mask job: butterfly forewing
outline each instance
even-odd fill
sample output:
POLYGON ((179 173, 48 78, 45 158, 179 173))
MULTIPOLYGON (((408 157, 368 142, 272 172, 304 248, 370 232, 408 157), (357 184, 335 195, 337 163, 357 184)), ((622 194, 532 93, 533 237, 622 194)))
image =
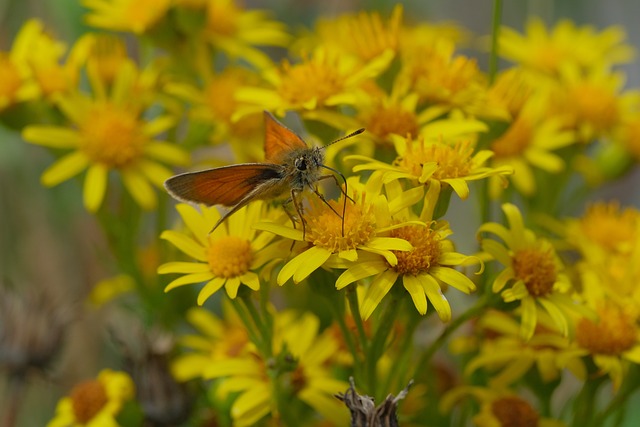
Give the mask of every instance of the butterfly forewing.
POLYGON ((288 153, 301 148, 307 148, 306 144, 300 137, 277 121, 271 114, 265 111, 265 157, 267 162, 280 164, 288 153))
POLYGON ((172 196, 184 201, 214 205, 235 206, 240 202, 259 185, 270 180, 281 178, 280 166, 266 163, 249 163, 223 167, 192 173, 186 173, 172 177, 165 182, 165 187, 172 196))

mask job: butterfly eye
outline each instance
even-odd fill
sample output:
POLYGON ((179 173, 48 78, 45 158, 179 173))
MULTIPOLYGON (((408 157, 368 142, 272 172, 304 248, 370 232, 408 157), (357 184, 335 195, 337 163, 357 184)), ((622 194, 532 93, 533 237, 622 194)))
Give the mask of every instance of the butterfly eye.
POLYGON ((298 170, 303 171, 307 169, 307 163, 305 158, 304 157, 300 157, 295 160, 295 166, 298 170))

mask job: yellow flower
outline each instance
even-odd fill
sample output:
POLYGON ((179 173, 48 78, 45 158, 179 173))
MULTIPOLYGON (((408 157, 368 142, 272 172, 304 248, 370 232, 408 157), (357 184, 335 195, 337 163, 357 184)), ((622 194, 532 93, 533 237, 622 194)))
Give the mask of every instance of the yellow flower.
POLYGON ((25 23, 15 38, 10 52, 0 52, 0 112, 16 104, 37 99, 40 94, 40 90, 36 81, 33 80, 28 61, 28 56, 30 52, 30 47, 33 43, 34 37, 38 39, 44 36, 37 31, 41 26, 40 22, 35 20, 30 20, 25 23))
MULTIPOLYGON (((393 251, 398 262, 390 263, 388 257, 373 254, 363 257, 349 266, 336 281, 336 288, 341 289, 352 283, 366 278, 373 277, 361 302, 361 314, 363 319, 367 319, 398 280, 402 278, 403 285, 411 297, 418 312, 423 315, 427 312, 427 298, 432 304, 442 321, 447 322, 451 319, 451 309, 442 289, 447 284, 467 294, 476 289, 474 283, 463 274, 457 271, 454 267, 473 261, 473 257, 469 257, 454 251, 453 243, 446 238, 452 233, 446 221, 432 221, 432 212, 437 200, 438 190, 431 190, 424 202, 425 208, 420 220, 424 225, 404 225, 396 221, 390 232, 391 237, 409 242, 412 246, 411 250, 393 251)), ((417 201, 413 198, 418 193, 413 189, 395 196, 390 204, 391 215, 398 214, 417 201)))
POLYGON ((194 122, 203 123, 213 127, 210 137, 212 143, 217 144, 228 141, 234 151, 236 161, 241 162, 261 160, 264 155, 261 142, 263 135, 263 113, 255 113, 244 116, 236 120, 232 117, 240 107, 240 103, 235 100, 235 95, 238 90, 248 84, 255 84, 258 80, 258 76, 243 68, 228 67, 223 71, 212 76, 205 77, 204 87, 200 88, 186 82, 173 82, 166 85, 165 91, 187 102, 190 108, 189 113, 194 122))
POLYGON ((196 378, 202 378, 208 366, 217 362, 240 358, 257 353, 255 346, 250 342, 246 327, 242 323, 228 301, 224 299, 222 318, 218 318, 203 308, 191 308, 186 314, 186 320, 197 329, 200 334, 194 334, 184 335, 179 338, 179 346, 187 351, 173 360, 171 370, 178 381, 185 381, 196 378))
MULTIPOLYGON (((490 147, 494 154, 491 164, 497 168, 509 167, 513 169, 512 181, 517 190, 528 197, 536 191, 536 184, 533 166, 551 173, 557 174, 565 168, 564 159, 552 152, 576 142, 575 132, 563 129, 563 121, 557 117, 548 117, 547 110, 546 98, 542 96, 533 96, 524 103, 521 110, 503 134, 491 142, 490 147)), ((496 199, 504 187, 498 180, 492 179, 491 196, 496 199)))
POLYGON ((490 386, 499 388, 508 386, 523 378, 530 370, 535 369, 544 383, 559 380, 564 368, 568 368, 578 379, 585 380, 587 376, 584 366, 579 359, 582 355, 582 351, 570 343, 567 337, 560 336, 554 329, 553 321, 547 316, 541 316, 533 337, 528 341, 524 341, 520 335, 520 325, 510 314, 492 310, 485 312, 475 326, 478 331, 479 353, 470 359, 464 370, 465 376, 469 376, 479 369, 483 368, 488 370, 491 376, 489 382, 490 386))
POLYGON ((458 109, 477 116, 493 118, 504 117, 505 112, 493 106, 488 103, 488 84, 486 76, 480 71, 475 60, 461 55, 454 55, 455 45, 448 40, 439 40, 433 44, 421 44, 407 52, 403 52, 402 65, 398 79, 398 84, 419 94, 421 102, 431 105, 445 106, 449 109, 458 109))
POLYGON ((90 12, 85 19, 88 24, 95 27, 115 31, 125 31, 140 34, 144 33, 150 29, 162 19, 166 14, 170 6, 171 0, 82 0, 82 4, 90 10, 90 12))
POLYGON ((171 230, 164 231, 160 237, 170 242, 183 252, 196 260, 196 262, 168 262, 158 268, 158 274, 178 273, 183 275, 174 280, 165 287, 166 292, 183 285, 206 282, 205 286, 200 290, 197 301, 200 306, 216 292, 224 287, 228 296, 232 299, 236 297, 241 283, 256 291, 260 289, 260 279, 256 272, 267 263, 278 259, 282 254, 278 242, 270 244, 274 236, 270 233, 260 233, 251 228, 253 224, 270 215, 265 204, 261 201, 257 201, 240 210, 212 232, 212 228, 220 217, 219 211, 214 207, 202 207, 200 212, 191 205, 179 204, 176 207, 191 235, 171 230))
POLYGON ((633 57, 634 52, 631 46, 623 43, 626 36, 622 28, 615 26, 610 27, 598 33, 593 27, 589 26, 576 27, 574 23, 568 20, 560 20, 553 29, 548 30, 540 18, 533 18, 528 23, 524 35, 520 34, 511 28, 503 27, 500 32, 500 54, 506 58, 518 63, 533 70, 549 74, 556 74, 565 64, 576 65, 584 69, 600 67, 607 68, 612 65, 627 62, 633 57))
POLYGON ((135 395, 133 382, 126 373, 105 369, 98 375, 97 379, 83 382, 76 385, 68 396, 61 399, 57 405, 55 417, 48 423, 46 427, 90 427, 113 426, 118 425, 116 417, 120 412, 124 403, 133 399, 135 395))
POLYGON ((587 143, 602 136, 611 136, 628 111, 636 111, 640 103, 640 94, 637 90, 622 92, 625 78, 623 74, 601 69, 593 70, 588 73, 580 73, 578 69, 566 66, 562 69, 559 78, 559 84, 552 97, 549 109, 551 114, 562 118, 564 126, 575 131, 579 141, 587 143))
POLYGON ((236 99, 255 106, 239 109, 238 116, 252 112, 264 110, 272 111, 281 116, 288 110, 300 111, 303 115, 307 111, 354 104, 358 96, 362 91, 361 84, 376 77, 385 70, 392 58, 392 53, 384 54, 363 65, 354 59, 323 47, 319 47, 309 56, 305 56, 301 62, 293 64, 285 60, 280 67, 263 70, 263 77, 272 88, 246 87, 238 91, 236 99))
POLYGON ((265 11, 259 10, 245 10, 239 7, 237 0, 208 0, 206 3, 204 36, 214 47, 223 51, 232 58, 243 58, 259 68, 264 68, 269 66, 273 63, 265 53, 253 47, 254 45, 265 46, 285 46, 289 43, 290 37, 286 32, 286 28, 284 24, 267 18, 265 11))
POLYGON ((640 163, 640 112, 634 112, 629 114, 624 115, 619 124, 617 129, 614 132, 614 140, 619 141, 625 148, 627 152, 631 154, 636 163, 640 163))
MULTIPOLYGON (((428 141, 426 137, 421 135, 414 139, 413 137, 394 138, 396 150, 398 156, 392 165, 362 156, 347 156, 347 160, 359 160, 365 162, 353 167, 354 172, 369 170, 380 171, 383 175, 383 182, 387 183, 399 179, 409 179, 417 185, 426 185, 436 181, 442 185, 450 186, 460 198, 465 199, 469 196, 468 182, 494 176, 503 176, 513 173, 510 166, 501 166, 494 168, 483 166, 486 161, 494 154, 488 150, 481 150, 474 154, 474 145, 469 140, 459 141, 452 144, 443 141, 435 142, 428 141)), ((478 129, 475 121, 468 122, 462 121, 461 126, 467 125, 467 131, 472 132, 478 129)), ((452 126, 453 123, 443 123, 444 126, 452 126)))
POLYGON ((459 386, 446 394, 441 401, 440 406, 442 411, 449 412, 456 403, 468 395, 472 397, 481 405, 480 412, 473 417, 474 426, 480 427, 536 426, 541 427, 564 427, 564 423, 553 419, 543 418, 533 406, 514 392, 503 388, 487 388, 475 386, 459 386))
POLYGON ((231 416, 236 426, 253 426, 276 407, 277 398, 287 398, 287 405, 291 407, 302 401, 335 425, 345 425, 349 419, 347 409, 332 396, 344 390, 349 386, 346 382, 333 378, 329 370, 330 362, 338 348, 338 343, 329 331, 320 332, 318 319, 310 313, 299 315, 289 311, 275 314, 274 325, 273 351, 276 356, 268 361, 256 354, 219 360, 210 363, 204 368, 203 377, 210 379, 223 379, 216 391, 216 396, 225 400, 230 393, 238 393, 231 407, 231 416), (279 385, 276 389, 276 381, 279 385))
POLYGON ((382 18, 378 12, 360 12, 356 14, 343 14, 332 20, 319 20, 316 25, 315 34, 317 40, 313 43, 317 46, 324 45, 345 55, 350 55, 357 58, 362 62, 368 62, 378 57, 388 51, 397 52, 399 48, 399 42, 402 25, 403 10, 402 5, 396 4, 387 21, 383 22, 382 18))
POLYGON ((493 293, 500 293, 505 302, 519 301, 521 309, 521 336, 528 341, 533 335, 537 324, 537 305, 541 306, 551 317, 555 325, 565 337, 569 331, 569 319, 568 310, 581 310, 571 297, 572 286, 568 276, 552 245, 546 240, 537 237, 532 231, 525 228, 521 214, 517 207, 507 203, 502 207, 510 226, 509 230, 499 223, 485 223, 479 229, 479 233, 488 232, 500 238, 505 244, 489 239, 482 239, 482 249, 506 267, 495 279, 492 287, 493 293))
MULTIPOLYGON (((277 277, 278 284, 282 285, 292 277, 295 284, 300 282, 326 263, 339 262, 343 260, 357 261, 363 252, 379 254, 392 265, 396 265, 398 261, 394 251, 407 251, 413 247, 403 238, 389 237, 390 231, 398 226, 392 224, 387 199, 376 191, 369 191, 360 184, 359 189, 353 192, 351 198, 344 205, 344 194, 338 201, 334 200, 324 203, 315 197, 310 200, 310 208, 303 213, 305 231, 271 223, 259 223, 256 228, 268 231, 299 242, 305 242, 306 246, 302 251, 284 265, 277 277), (346 209, 344 219, 340 216, 345 205, 346 209)), ((356 181, 349 180, 349 188, 356 186, 356 181)))
POLYGON ((12 51, 16 58, 20 58, 29 68, 30 80, 36 84, 39 90, 39 95, 49 98, 54 94, 68 92, 76 85, 79 77, 79 64, 74 60, 75 52, 71 52, 65 64, 60 63, 67 50, 65 44, 54 39, 46 33, 43 25, 39 20, 31 19, 25 23, 16 37, 12 51))
MULTIPOLYGON (((605 301, 600 301, 596 309, 599 316, 598 321, 582 317, 576 325, 576 334, 575 338, 578 345, 585 350, 585 354, 590 354, 596 366, 605 374, 609 375, 617 390, 624 379, 626 368, 625 362, 640 364, 640 332, 637 321, 637 313, 631 313, 620 305, 605 301)), ((634 307, 631 311, 638 311, 634 307)))
POLYGON ((73 149, 71 153, 64 156, 45 171, 41 179, 45 186, 54 186, 87 169, 84 187, 84 204, 89 211, 96 212, 102 204, 106 191, 109 171, 118 171, 126 188, 137 203, 145 209, 154 209, 158 200, 150 183, 161 188, 165 180, 172 175, 171 171, 156 161, 185 165, 188 161, 188 155, 172 144, 151 139, 174 125, 175 120, 168 115, 158 116, 147 121, 143 117, 153 93, 141 86, 139 80, 144 74, 137 71, 131 61, 122 65, 110 91, 98 80, 93 80, 94 98, 75 92, 58 98, 57 104, 74 127, 52 126, 27 126, 23 132, 23 138, 28 142, 56 149, 73 149))

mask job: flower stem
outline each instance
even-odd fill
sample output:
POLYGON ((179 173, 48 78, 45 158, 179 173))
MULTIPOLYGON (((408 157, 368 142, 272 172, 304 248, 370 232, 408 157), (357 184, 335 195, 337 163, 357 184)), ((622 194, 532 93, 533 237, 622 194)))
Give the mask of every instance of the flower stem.
POLYGON ((498 69, 498 61, 499 41, 500 29, 502 14, 502 0, 494 0, 493 5, 492 30, 491 43, 491 51, 489 61, 489 80, 490 84, 493 83, 496 77, 498 69))
POLYGON ((258 348, 263 355, 266 355, 264 347, 265 345, 260 334, 256 331, 257 327, 251 319, 245 304, 241 304, 238 298, 230 299, 230 300, 236 312, 244 325, 246 329, 250 339, 258 348))
POLYGON ((425 366, 429 364, 433 356, 439 348, 440 349, 444 345, 449 337, 461 326, 471 319, 479 315, 487 306, 485 297, 480 297, 475 305, 451 322, 442 333, 427 349, 422 355, 419 361, 416 365, 416 371, 413 376, 415 377, 420 369, 424 369, 425 366))
MULTIPOLYGON (((371 394, 379 399, 376 388, 376 371, 377 363, 384 352, 385 347, 390 333, 393 327, 394 321, 399 311, 398 297, 393 296, 378 322, 377 328, 374 334, 369 348, 367 352, 366 363, 367 375, 371 394)), ((384 393, 386 391, 380 390, 384 393)))
POLYGON ((241 295, 241 299, 258 331, 262 342, 264 347, 263 349, 264 351, 263 356, 267 358, 272 356, 271 351, 272 349, 270 344, 271 342, 271 337, 268 331, 268 326, 266 322, 262 318, 252 301, 250 293, 244 293, 241 295))
POLYGON ((346 292, 349 305, 356 327, 359 341, 362 351, 366 353, 368 348, 367 338, 364 326, 359 309, 359 305, 357 293, 355 288, 351 287, 348 287, 346 292))

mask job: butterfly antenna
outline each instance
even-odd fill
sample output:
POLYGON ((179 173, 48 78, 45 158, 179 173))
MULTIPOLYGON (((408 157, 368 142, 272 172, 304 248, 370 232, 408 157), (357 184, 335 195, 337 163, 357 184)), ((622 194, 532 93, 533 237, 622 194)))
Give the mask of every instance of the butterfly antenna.
POLYGON ((364 132, 365 131, 364 127, 349 134, 339 138, 323 146, 323 148, 325 148, 336 143, 360 134, 364 132))

